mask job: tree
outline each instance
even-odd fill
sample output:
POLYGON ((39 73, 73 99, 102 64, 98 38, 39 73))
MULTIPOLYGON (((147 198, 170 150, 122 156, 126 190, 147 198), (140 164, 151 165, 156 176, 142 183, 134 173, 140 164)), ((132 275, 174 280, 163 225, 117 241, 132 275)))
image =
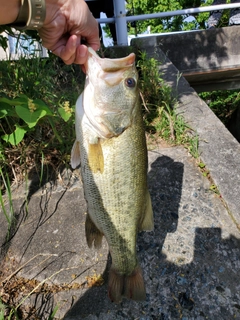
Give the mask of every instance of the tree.
MULTIPOLYGON (((150 25, 151 33, 159 33, 190 30, 202 29, 206 29, 206 22, 209 16, 209 12, 204 13, 197 14, 191 15, 187 14, 179 16, 169 17, 164 18, 160 19, 156 19, 144 20, 138 21, 129 25, 129 34, 140 34, 145 32, 150 25)), ((172 11, 184 9, 194 8, 202 6, 208 6, 212 4, 211 0, 202 1, 200 0, 175 0, 171 1, 167 0, 128 0, 127 7, 128 15, 139 15, 152 13, 172 11)))

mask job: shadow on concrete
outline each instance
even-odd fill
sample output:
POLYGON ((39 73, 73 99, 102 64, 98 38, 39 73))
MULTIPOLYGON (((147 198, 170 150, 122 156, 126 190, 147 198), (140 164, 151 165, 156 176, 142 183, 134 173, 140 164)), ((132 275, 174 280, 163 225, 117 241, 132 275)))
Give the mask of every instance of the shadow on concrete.
MULTIPOLYGON (((110 302, 107 296, 107 285, 91 288, 77 301, 64 317, 65 320, 80 319, 93 315, 100 319, 111 319, 116 316, 120 319, 134 319, 142 315, 143 319, 178 319, 187 316, 197 319, 208 318, 212 319, 217 315, 224 319, 228 319, 230 314, 240 315, 240 297, 238 292, 239 286, 236 282, 236 276, 240 268, 238 262, 240 258, 240 240, 233 236, 223 240, 220 228, 201 228, 191 223, 191 216, 185 215, 184 220, 194 234, 194 251, 191 263, 184 263, 186 251, 188 244, 184 234, 180 235, 177 239, 177 245, 183 248, 178 254, 180 258, 174 263, 170 262, 164 253, 165 240, 169 234, 174 234, 178 226, 179 212, 182 190, 182 181, 184 168, 182 163, 176 162, 168 156, 160 156, 152 163, 149 175, 149 186, 152 199, 155 218, 155 226, 154 231, 149 233, 141 232, 138 238, 138 254, 140 263, 143 269, 147 290, 147 298, 145 302, 141 303, 125 300, 119 305, 110 302)), ((191 205, 183 203, 187 212, 191 205)), ((107 268, 103 274, 107 278, 107 268)), ((174 243, 170 243, 174 252, 174 243)))
POLYGON ((229 63, 229 48, 225 40, 226 36, 225 33, 228 28, 218 28, 220 29, 202 30, 182 33, 159 37, 157 39, 156 44, 179 70, 183 73, 203 72, 208 69, 211 70, 218 69, 223 64, 229 63))
MULTIPOLYGON (((183 172, 183 164, 175 161, 167 156, 161 156, 151 164, 151 168, 148 175, 149 183, 149 190, 151 195, 155 222, 154 232, 143 232, 139 233, 137 242, 138 254, 140 265, 143 265, 142 256, 150 250, 156 255, 162 256, 161 251, 166 235, 170 232, 172 233, 176 230, 178 223, 178 209, 181 196, 181 192, 183 172), (146 240, 146 235, 148 236, 146 240)), ((103 312, 107 312, 112 309, 116 309, 116 304, 110 302, 109 298, 107 296, 107 285, 108 265, 104 272, 104 277, 106 281, 105 285, 101 287, 94 287, 90 289, 76 302, 72 308, 66 315, 66 319, 80 319, 90 314, 94 314, 97 315, 103 312)))

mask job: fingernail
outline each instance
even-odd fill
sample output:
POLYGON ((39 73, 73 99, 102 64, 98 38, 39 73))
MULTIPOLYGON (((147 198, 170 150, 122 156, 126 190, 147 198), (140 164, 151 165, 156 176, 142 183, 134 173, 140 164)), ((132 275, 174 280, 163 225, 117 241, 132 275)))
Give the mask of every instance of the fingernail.
POLYGON ((87 53, 86 48, 86 46, 84 45, 80 45, 79 48, 79 55, 81 58, 85 57, 87 53))

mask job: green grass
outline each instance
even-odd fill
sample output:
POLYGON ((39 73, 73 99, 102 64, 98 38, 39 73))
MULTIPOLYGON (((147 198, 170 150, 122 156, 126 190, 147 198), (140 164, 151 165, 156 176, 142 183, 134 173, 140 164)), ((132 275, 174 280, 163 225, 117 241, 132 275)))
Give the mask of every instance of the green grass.
MULTIPOLYGON (((1 297, 0 299, 0 320, 22 320, 18 314, 18 309, 20 306, 20 305, 16 307, 12 307, 7 305, 2 302, 1 297)), ((53 320, 58 310, 59 307, 60 306, 56 305, 53 310, 49 317, 48 316, 48 320, 53 320)))
POLYGON ((145 53, 141 53, 138 61, 138 65, 140 77, 139 84, 143 99, 144 109, 144 118, 147 132, 156 137, 160 137, 172 145, 182 145, 187 148, 192 155, 196 158, 198 157, 198 138, 193 131, 185 122, 182 116, 178 115, 176 110, 178 104, 177 97, 172 92, 172 88, 164 83, 159 72, 159 62, 152 58, 148 60, 145 53))

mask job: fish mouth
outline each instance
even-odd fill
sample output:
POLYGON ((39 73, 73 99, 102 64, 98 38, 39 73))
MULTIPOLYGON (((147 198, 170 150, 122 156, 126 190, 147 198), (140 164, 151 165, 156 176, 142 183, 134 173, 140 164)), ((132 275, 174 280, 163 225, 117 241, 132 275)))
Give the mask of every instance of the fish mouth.
MULTIPOLYGON (((91 57, 99 64, 103 72, 115 72, 124 68, 127 68, 133 66, 135 61, 135 55, 134 53, 130 53, 127 57, 111 59, 107 58, 100 58, 94 50, 90 47, 88 47, 88 52, 91 57)), ((86 72, 87 74, 90 67, 88 64, 89 58, 85 64, 84 64, 86 72)))
POLYGON ((123 80, 130 74, 134 77, 137 78, 134 66, 135 60, 135 54, 131 53, 127 57, 114 59, 100 58, 92 48, 88 47, 89 56, 85 65, 86 72, 86 76, 83 107, 87 118, 93 129, 98 135, 99 137, 107 139, 121 135, 132 123, 132 111, 135 101, 135 88, 128 88, 123 80), (119 97, 124 95, 126 99, 119 97))

